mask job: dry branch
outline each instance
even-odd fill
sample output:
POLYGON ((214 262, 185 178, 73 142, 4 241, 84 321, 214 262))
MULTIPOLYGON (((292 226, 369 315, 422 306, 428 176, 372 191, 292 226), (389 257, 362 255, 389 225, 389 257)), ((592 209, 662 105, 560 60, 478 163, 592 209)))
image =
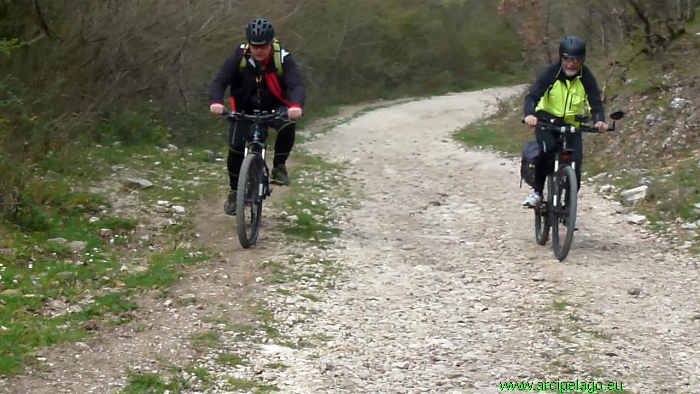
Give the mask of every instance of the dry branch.
POLYGON ((620 45, 613 60, 611 68, 608 72, 601 91, 601 98, 604 103, 605 100, 605 93, 609 80, 614 72, 618 63, 618 59, 622 50, 632 39, 629 39, 620 45))

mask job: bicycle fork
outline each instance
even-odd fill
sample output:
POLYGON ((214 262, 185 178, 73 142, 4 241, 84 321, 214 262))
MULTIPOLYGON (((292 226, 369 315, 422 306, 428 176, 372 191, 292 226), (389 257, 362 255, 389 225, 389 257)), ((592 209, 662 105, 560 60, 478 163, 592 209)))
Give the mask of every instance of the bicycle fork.
MULTIPOLYGON (((264 162, 265 159, 265 156, 266 148, 262 148, 261 155, 261 156, 264 162)), ((247 147, 244 148, 244 152, 243 156, 246 157, 249 151, 249 148, 247 147)))
POLYGON ((258 187, 258 198, 260 202, 268 195, 270 190, 269 188, 269 184, 268 180, 269 178, 267 165, 264 158, 264 150, 263 148, 262 159, 262 165, 263 167, 260 172, 261 176, 258 187))
MULTIPOLYGON (((559 164, 559 160, 560 159, 556 158, 554 164, 554 168, 552 176, 552 178, 553 206, 555 208, 558 208, 558 199, 557 192, 558 188, 554 185, 558 185, 558 176, 559 164)), ((555 212, 557 210, 553 209, 554 213, 555 212)))
MULTIPOLYGON (((553 186, 559 184, 558 172, 560 168, 560 157, 564 155, 565 165, 571 166, 575 170, 575 161, 571 160, 571 156, 572 152, 567 152, 567 141, 565 137, 562 141, 561 153, 555 157, 553 175, 552 173, 553 186)), ((558 187, 554 186, 553 189, 553 207, 558 208, 558 195, 557 193, 558 187)))
POLYGON ((258 190, 258 200, 260 201, 264 200, 267 196, 271 195, 271 189, 269 179, 269 169, 265 160, 265 148, 263 148, 261 154, 262 169, 259 172, 261 179, 259 179, 258 190))

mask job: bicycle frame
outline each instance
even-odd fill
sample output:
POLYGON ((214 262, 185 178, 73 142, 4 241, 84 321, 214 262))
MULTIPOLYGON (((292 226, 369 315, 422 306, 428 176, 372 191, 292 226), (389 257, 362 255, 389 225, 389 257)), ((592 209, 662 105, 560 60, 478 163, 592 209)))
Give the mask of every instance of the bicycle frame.
POLYGON ((253 135, 252 140, 246 142, 244 153, 244 157, 248 155, 249 151, 260 155, 264 161, 267 147, 267 132, 265 128, 265 136, 262 135, 261 124, 263 122, 254 122, 252 135, 253 135))
POLYGON ((249 153, 257 155, 262 159, 263 167, 263 190, 259 193, 264 197, 270 195, 269 176, 269 169, 266 161, 266 157, 268 130, 268 124, 275 120, 288 120, 286 110, 273 111, 269 112, 265 111, 255 110, 253 115, 246 114, 241 112, 236 112, 232 113, 227 111, 222 115, 229 120, 245 120, 252 121, 252 132, 247 135, 244 153, 245 158, 249 153), (249 139, 250 134, 252 134, 252 139, 249 139))
MULTIPOLYGON (((568 143, 573 134, 562 132, 557 137, 555 144, 555 155, 552 176, 553 184, 558 184, 559 181, 558 176, 560 169, 566 166, 570 166, 576 169, 576 164, 573 160, 574 149, 568 147, 567 143, 568 143)), ((552 202, 553 207, 552 211, 557 217, 558 200, 556 192, 557 188, 556 187, 552 189, 555 191, 552 202)))
MULTIPOLYGON (((583 132, 600 133, 597 128, 583 124, 576 126, 568 124, 558 126, 543 122, 538 122, 537 126, 542 130, 550 131, 557 134, 555 144, 555 156, 552 177, 554 185, 558 183, 558 176, 560 169, 566 166, 576 167, 572 157, 574 150, 568 146, 569 141, 575 134, 583 132)), ((553 211, 559 208, 557 195, 553 195, 553 211)), ((576 116, 576 120, 580 122, 585 122, 588 118, 584 116, 576 116)), ((607 130, 614 131, 614 125, 607 130)))
POLYGON ((244 153, 245 157, 251 151, 260 155, 264 160, 267 147, 267 124, 275 120, 289 120, 286 115, 286 111, 282 110, 269 112, 265 111, 255 110, 253 115, 246 114, 241 112, 235 112, 233 113, 226 111, 222 115, 229 120, 245 120, 252 121, 253 125, 252 140, 246 139, 246 143, 244 153), (265 132, 263 136, 263 131, 265 132))

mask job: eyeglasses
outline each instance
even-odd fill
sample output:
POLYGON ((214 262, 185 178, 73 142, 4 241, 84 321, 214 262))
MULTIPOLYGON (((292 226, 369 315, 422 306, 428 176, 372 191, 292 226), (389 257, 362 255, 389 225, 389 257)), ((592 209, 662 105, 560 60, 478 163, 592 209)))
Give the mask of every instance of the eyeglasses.
POLYGON ((270 47, 270 43, 266 43, 264 44, 250 44, 250 47, 254 49, 259 50, 267 48, 269 45, 270 47))
POLYGON ((583 60, 580 58, 566 57, 562 57, 562 61, 564 61, 570 63, 579 63, 583 60))

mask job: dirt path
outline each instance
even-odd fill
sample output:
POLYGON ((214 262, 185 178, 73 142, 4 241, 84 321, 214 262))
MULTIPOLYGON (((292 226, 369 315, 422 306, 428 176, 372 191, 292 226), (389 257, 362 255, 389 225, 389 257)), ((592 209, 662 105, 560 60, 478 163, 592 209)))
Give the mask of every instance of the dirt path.
POLYGON ((359 210, 349 212, 339 259, 352 269, 322 303, 322 314, 304 329, 336 338, 321 352, 335 367, 321 377, 313 376, 314 362, 296 358, 281 387, 285 393, 499 393, 499 381, 559 381, 622 382, 624 389, 632 393, 700 393, 700 346, 696 338, 700 327, 697 261, 672 254, 668 246, 632 226, 617 211, 618 205, 593 195, 590 187, 583 188, 580 206, 580 228, 568 259, 562 264, 553 258, 550 244, 540 248, 534 241, 531 212, 518 207, 528 190, 518 188, 518 163, 490 155, 462 150, 449 136, 452 131, 478 118, 494 97, 516 94, 512 87, 445 96, 371 112, 309 144, 311 150, 332 160, 349 161, 365 197, 359 210))
MULTIPOLYGON (((330 161, 349 162, 348 179, 361 196, 359 209, 351 209, 343 202, 336 204, 343 233, 332 246, 289 246, 271 227, 262 232, 259 248, 242 253, 234 237, 231 220, 221 214, 222 197, 201 203, 197 230, 202 240, 221 254, 186 278, 169 295, 169 299, 197 301, 165 305, 163 299, 153 301, 146 315, 99 340, 67 350, 53 371, 13 380, 8 393, 116 393, 124 383, 124 368, 138 366, 147 372, 162 368, 163 357, 176 365, 195 358, 208 377, 207 386, 192 384, 183 393, 269 392, 276 386, 280 393, 310 394, 419 393, 503 393, 497 383, 511 381, 536 382, 540 381, 621 382, 626 393, 700 393, 700 307, 698 303, 698 263, 630 224, 615 203, 599 198, 585 185, 580 198, 580 230, 566 262, 555 261, 550 246, 535 245, 531 212, 518 207, 528 190, 518 188, 518 163, 488 154, 468 151, 453 140, 449 133, 495 110, 495 98, 515 95, 517 89, 501 88, 432 98, 371 111, 303 145, 330 161), (306 273, 291 282, 256 283, 263 261, 302 261, 306 273), (240 328, 253 322, 242 320, 241 306, 256 298, 266 304, 265 324, 256 330, 240 328), (191 334, 205 329, 218 330, 218 343, 202 351, 193 346, 191 334), (330 262, 344 268, 331 286, 321 280, 330 262), (217 363, 224 355, 245 357, 246 363, 217 363), (244 330, 255 340, 240 340, 244 330)), ((179 375, 189 382, 193 375, 179 375)), ((360 108, 348 108, 343 116, 360 108)), ((280 188, 274 198, 284 197, 280 188)))
MULTIPOLYGON (((286 239, 275 225, 273 204, 288 196, 288 188, 276 187, 267 207, 258 247, 244 251, 236 239, 235 218, 223 214, 222 207, 226 192, 225 169, 221 168, 223 174, 220 195, 201 201, 196 208, 194 232, 205 246, 217 252, 212 260, 188 270, 188 274, 163 297, 145 295, 135 300, 140 307, 130 315, 130 322, 113 327, 101 325, 95 337, 75 343, 37 351, 37 355, 47 364, 40 368, 31 368, 23 375, 0 381, 0 393, 16 394, 91 393, 118 393, 128 382, 126 370, 157 374, 165 368, 182 368, 200 358, 207 349, 202 349, 196 339, 201 333, 205 334, 222 322, 238 327, 254 324, 247 309, 249 304, 257 300, 263 287, 255 279, 267 274, 261 262, 286 256, 290 251, 286 239)), ((343 107, 336 115, 314 121, 299 134, 311 135, 321 132, 329 125, 350 117, 363 108, 393 103, 380 101, 343 107)), ((298 163, 292 158, 289 163, 290 171, 294 171, 298 163)))

